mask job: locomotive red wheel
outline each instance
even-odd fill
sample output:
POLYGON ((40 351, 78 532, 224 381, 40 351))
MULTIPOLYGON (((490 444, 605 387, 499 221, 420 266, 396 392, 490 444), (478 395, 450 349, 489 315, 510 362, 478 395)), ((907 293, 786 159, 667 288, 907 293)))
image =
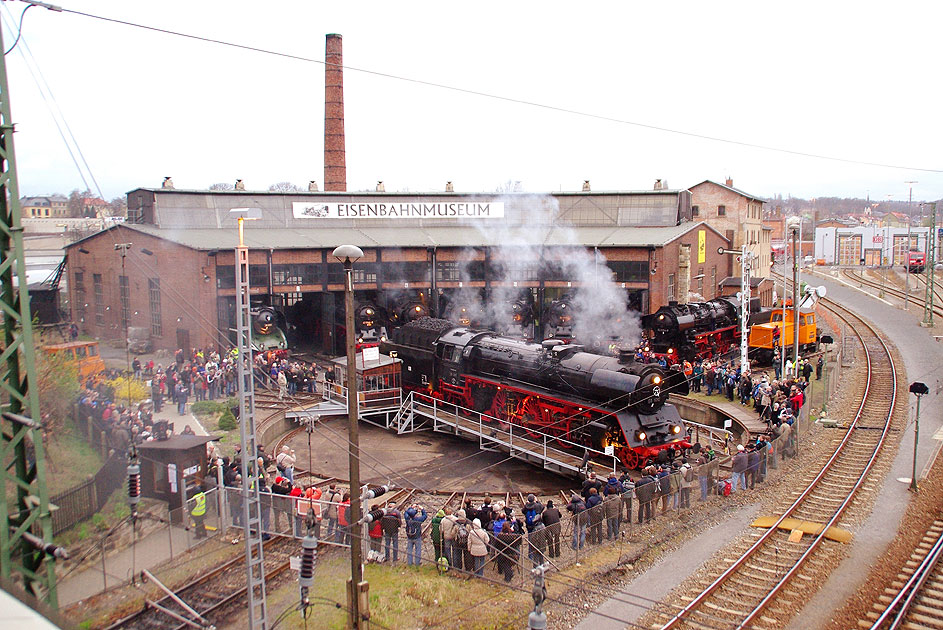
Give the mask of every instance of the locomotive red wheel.
POLYGON ((506 391, 500 390, 495 393, 490 409, 486 413, 490 416, 500 419, 504 419, 507 417, 506 412, 506 404, 507 400, 506 391))
POLYGON ((539 403, 528 395, 521 403, 515 415, 518 420, 520 425, 532 439, 539 440, 543 437, 542 433, 537 430, 540 425, 539 421, 540 415, 539 403))
POLYGON ((641 467, 641 459, 635 450, 627 447, 619 448, 619 458, 626 467, 632 471, 641 467))

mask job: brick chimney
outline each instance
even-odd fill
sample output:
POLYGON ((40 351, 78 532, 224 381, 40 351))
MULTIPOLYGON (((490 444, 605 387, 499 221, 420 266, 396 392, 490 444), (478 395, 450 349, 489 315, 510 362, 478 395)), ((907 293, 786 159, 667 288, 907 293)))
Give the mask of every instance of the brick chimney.
POLYGON ((327 34, 326 39, 325 72, 324 168, 324 191, 346 191, 346 166, 344 120, 343 75, 342 38, 341 34, 327 34))
POLYGON ((725 183, 727 187, 733 188, 733 182, 732 178, 728 176, 725 183))

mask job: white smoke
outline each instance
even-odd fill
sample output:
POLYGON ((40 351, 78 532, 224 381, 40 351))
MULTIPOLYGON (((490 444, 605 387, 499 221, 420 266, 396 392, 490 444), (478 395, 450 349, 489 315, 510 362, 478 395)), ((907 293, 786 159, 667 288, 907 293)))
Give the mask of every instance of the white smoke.
MULTIPOLYGON (((490 274, 495 282, 485 303, 477 290, 462 290, 456 298, 469 308, 480 309, 486 321, 500 323, 510 321, 510 303, 519 297, 523 280, 519 272, 523 265, 538 263, 558 267, 562 279, 571 283, 565 290, 571 298, 574 337, 581 343, 598 346, 604 349, 613 341, 624 347, 633 346, 641 337, 640 315, 627 308, 627 292, 614 282, 605 257, 601 252, 587 249, 574 229, 561 219, 558 200, 548 194, 498 199, 511 208, 522 208, 520 217, 516 221, 496 225, 480 222, 474 224, 491 248, 490 274), (552 234, 554 245, 546 244, 552 234)), ((468 252, 465 265, 460 265, 464 283, 472 280, 466 265, 474 258, 474 252, 468 252)), ((538 305, 536 315, 541 316, 546 304, 538 305)))

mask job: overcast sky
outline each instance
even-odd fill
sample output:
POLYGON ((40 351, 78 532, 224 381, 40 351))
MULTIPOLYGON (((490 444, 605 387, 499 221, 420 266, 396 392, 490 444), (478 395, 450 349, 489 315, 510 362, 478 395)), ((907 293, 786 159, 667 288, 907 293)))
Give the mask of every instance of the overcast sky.
MULTIPOLYGON (((62 8, 324 61, 325 33, 342 33, 344 45, 348 190, 372 189, 382 179, 387 190, 438 191, 451 179, 458 191, 491 191, 507 180, 519 180, 527 191, 579 190, 585 178, 595 190, 648 190, 659 177, 675 189, 731 176, 736 186, 756 195, 908 197, 906 180, 915 180, 914 200, 938 199, 943 186, 942 172, 939 62, 941 2, 620 2, 616 3, 494 2, 457 3, 176 1, 58 0, 62 8), (354 71, 354 67, 620 120, 804 153, 906 167, 902 169, 818 159, 713 141, 354 71)), ((85 188, 49 109, 23 57, 28 51, 49 87, 106 199, 139 187, 156 187, 170 175, 178 188, 194 189, 243 178, 248 189, 261 190, 278 181, 323 183, 324 65, 238 49, 35 7, 24 16, 22 41, 7 59, 21 193, 35 195, 85 188)), ((12 44, 24 2, 2 2, 4 48, 12 44)))

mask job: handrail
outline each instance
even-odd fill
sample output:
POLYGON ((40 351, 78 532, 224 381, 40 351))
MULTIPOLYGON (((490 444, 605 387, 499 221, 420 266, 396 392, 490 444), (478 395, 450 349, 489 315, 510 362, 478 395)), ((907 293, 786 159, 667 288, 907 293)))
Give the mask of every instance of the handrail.
MULTIPOLYGON (((414 403, 424 404, 432 407, 434 416, 438 417, 437 411, 447 405, 455 410, 454 415, 468 421, 478 424, 478 432, 482 435, 486 434, 484 428, 487 421, 498 423, 498 428, 488 424, 488 433, 502 433, 508 436, 508 444, 513 450, 515 440, 519 443, 531 444, 544 453, 544 459, 550 460, 546 453, 550 451, 573 457, 577 456, 550 445, 550 441, 568 445, 605 459, 611 459, 613 472, 617 469, 620 460, 614 454, 610 455, 602 451, 563 438, 550 435, 535 429, 527 429, 506 420, 493 416, 449 402, 442 401, 429 395, 414 391, 414 403), (508 429, 502 429, 501 425, 507 425, 508 429), (540 437, 530 437, 535 434, 540 437)), ((554 462, 560 464, 564 462, 554 462)))

